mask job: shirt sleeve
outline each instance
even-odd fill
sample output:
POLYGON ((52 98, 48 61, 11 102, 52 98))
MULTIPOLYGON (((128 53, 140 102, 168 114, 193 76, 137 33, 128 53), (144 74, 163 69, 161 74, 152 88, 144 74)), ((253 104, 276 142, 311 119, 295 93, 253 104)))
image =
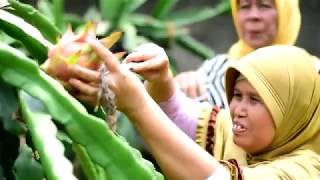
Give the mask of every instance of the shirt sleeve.
POLYGON ((164 102, 160 102, 159 105, 162 109, 173 122, 190 137, 195 140, 195 136, 197 125, 198 117, 201 110, 201 103, 197 101, 187 97, 181 92, 179 88, 175 87, 175 91, 171 98, 169 100, 164 102))
POLYGON ((222 165, 219 165, 213 173, 212 175, 207 178, 207 180, 231 180, 231 176, 229 171, 222 165))

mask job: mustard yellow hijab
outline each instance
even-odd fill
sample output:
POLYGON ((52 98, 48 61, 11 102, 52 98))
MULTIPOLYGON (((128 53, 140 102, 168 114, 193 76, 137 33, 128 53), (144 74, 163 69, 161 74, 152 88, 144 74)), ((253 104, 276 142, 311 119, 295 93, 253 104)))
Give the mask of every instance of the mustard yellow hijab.
POLYGON ((262 48, 244 57, 239 61, 232 62, 226 73, 226 91, 228 102, 231 100, 236 79, 240 73, 253 85, 269 110, 273 118, 276 130, 276 134, 271 145, 260 154, 256 155, 248 155, 233 143, 231 130, 232 126, 230 115, 224 111, 217 117, 216 140, 214 155, 217 159, 237 159, 240 164, 244 166, 243 173, 245 179, 320 179, 320 142, 320 78, 315 68, 314 63, 318 60, 302 49, 292 46, 281 46, 279 45, 262 48))
MULTIPOLYGON (((280 44, 287 45, 291 45, 295 44, 297 38, 300 30, 301 20, 299 5, 299 0, 275 0, 275 4, 277 9, 278 17, 278 31, 276 36, 272 45, 280 44)), ((233 59, 238 59, 254 50, 245 43, 240 35, 240 30, 239 25, 237 22, 237 18, 238 11, 237 0, 231 0, 231 5, 233 20, 239 39, 236 43, 231 46, 228 53, 229 57, 233 59)))

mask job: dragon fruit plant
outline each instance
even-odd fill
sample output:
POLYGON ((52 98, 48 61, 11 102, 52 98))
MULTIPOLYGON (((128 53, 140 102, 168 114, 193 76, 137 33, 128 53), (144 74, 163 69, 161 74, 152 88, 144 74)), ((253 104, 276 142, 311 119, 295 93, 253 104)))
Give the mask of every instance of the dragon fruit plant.
MULTIPOLYGON (((89 22, 80 34, 74 33, 70 27, 62 36, 58 28, 36 9, 28 5, 15 0, 8 0, 7 4, 0 3, 0 57, 0 107, 7 107, 1 108, 0 119, 0 179, 82 179, 81 171, 89 180, 120 179, 164 179, 162 174, 160 174, 150 162, 145 160, 137 150, 131 147, 125 139, 108 128, 103 118, 89 113, 85 107, 61 86, 60 82, 67 84, 71 75, 69 70, 71 66, 77 64, 93 70, 98 70, 102 63, 93 52, 87 42, 91 38, 97 38, 93 24, 89 22)), ((121 36, 121 32, 116 32, 100 40, 106 48, 110 48, 121 36)), ((123 53, 116 54, 119 58, 123 53)))

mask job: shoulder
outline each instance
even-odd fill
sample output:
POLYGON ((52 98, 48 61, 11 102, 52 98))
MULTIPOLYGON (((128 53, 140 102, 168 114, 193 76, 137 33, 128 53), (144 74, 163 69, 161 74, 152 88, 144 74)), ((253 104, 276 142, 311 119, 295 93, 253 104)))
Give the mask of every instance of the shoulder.
POLYGON ((219 54, 210 59, 204 61, 198 70, 200 71, 211 72, 213 71, 211 70, 216 68, 214 67, 221 66, 222 66, 228 62, 229 62, 229 58, 228 58, 227 54, 219 54))
POLYGON ((318 59, 314 61, 314 66, 317 72, 320 74, 320 60, 318 59))
POLYGON ((245 178, 248 177, 248 179, 254 179, 260 177, 265 177, 264 179, 320 179, 320 168, 319 170, 320 162, 320 156, 314 152, 310 150, 298 150, 298 151, 288 154, 271 161, 267 161, 259 163, 253 164, 243 168, 243 174, 245 178))
POLYGON ((218 62, 216 61, 221 62, 225 62, 229 60, 229 58, 227 54, 217 54, 217 55, 210 59, 204 61, 206 62, 203 63, 212 62, 210 63, 214 62, 218 62))

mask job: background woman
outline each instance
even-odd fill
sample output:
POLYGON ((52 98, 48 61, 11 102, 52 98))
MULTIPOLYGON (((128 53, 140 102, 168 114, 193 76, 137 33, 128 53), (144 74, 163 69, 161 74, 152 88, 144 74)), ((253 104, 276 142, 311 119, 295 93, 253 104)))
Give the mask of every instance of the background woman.
POLYGON ((175 78, 181 90, 188 96, 192 98, 196 98, 202 100, 207 99, 210 103, 219 107, 227 105, 227 102, 224 95, 224 73, 229 64, 229 60, 236 60, 258 48, 276 44, 282 44, 293 45, 296 41, 300 30, 301 18, 298 0, 230 0, 231 2, 232 16, 236 31, 239 38, 238 42, 232 45, 227 54, 220 54, 209 60, 205 61, 201 67, 197 71, 193 71, 181 73, 175 78))

